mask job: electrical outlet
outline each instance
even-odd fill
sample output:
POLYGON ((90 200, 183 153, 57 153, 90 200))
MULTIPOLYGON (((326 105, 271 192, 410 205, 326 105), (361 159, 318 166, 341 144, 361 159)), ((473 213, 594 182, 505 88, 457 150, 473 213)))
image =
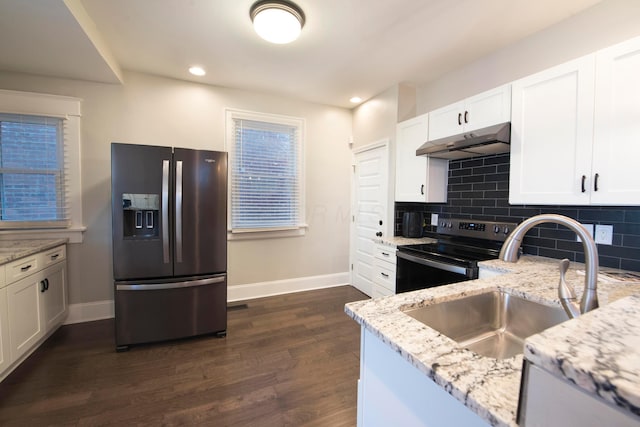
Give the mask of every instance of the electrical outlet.
POLYGON ((431 216, 431 225, 433 226, 437 226, 438 224, 438 214, 432 213, 431 216))
POLYGON ((613 225, 603 225, 597 224, 595 228, 595 243, 606 245, 612 245, 613 229, 613 225))
MULTIPOLYGON (((587 231, 589 235, 593 238, 594 236, 594 225, 592 224, 581 224, 587 231)), ((576 234, 576 241, 581 242, 580 236, 576 234)))

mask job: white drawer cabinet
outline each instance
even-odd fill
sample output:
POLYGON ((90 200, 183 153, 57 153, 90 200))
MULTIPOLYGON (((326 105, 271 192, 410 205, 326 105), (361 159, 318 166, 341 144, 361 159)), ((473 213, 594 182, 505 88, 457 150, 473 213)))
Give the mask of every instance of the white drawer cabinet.
POLYGON ((493 125, 510 121, 511 110, 511 88, 509 84, 479 94, 453 104, 429 112, 429 130, 428 137, 430 141, 471 131, 493 125))
POLYGON ((68 312, 66 274, 66 246, 62 245, 55 248, 16 260, 1 267, 5 284, 0 290, 0 336, 1 340, 0 357, 0 380, 4 378, 27 357, 64 321, 68 312))
POLYGON ((396 248, 381 244, 377 244, 375 247, 373 268, 372 272, 373 284, 373 298, 377 297, 395 294, 396 260, 396 248))
POLYGON ((8 316, 7 309, 8 311, 7 298, 7 290, 5 284, 5 266, 0 266, 0 373, 4 371, 10 364, 10 344, 9 339, 8 316))

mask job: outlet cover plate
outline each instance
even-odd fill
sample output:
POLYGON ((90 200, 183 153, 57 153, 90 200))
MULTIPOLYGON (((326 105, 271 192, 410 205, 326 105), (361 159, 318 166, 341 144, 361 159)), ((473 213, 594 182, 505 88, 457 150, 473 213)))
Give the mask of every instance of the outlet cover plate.
MULTIPOLYGON (((594 225, 592 224, 581 224, 587 231, 589 235, 593 238, 594 238, 594 225)), ((576 234, 576 240, 577 242, 581 242, 580 236, 576 234)))
POLYGON ((433 226, 437 226, 438 224, 438 214, 434 213, 432 213, 431 216, 431 225, 433 226))
POLYGON ((613 230, 613 225, 605 225, 597 224, 595 227, 595 237, 594 239, 596 244, 610 245, 612 244, 613 230))

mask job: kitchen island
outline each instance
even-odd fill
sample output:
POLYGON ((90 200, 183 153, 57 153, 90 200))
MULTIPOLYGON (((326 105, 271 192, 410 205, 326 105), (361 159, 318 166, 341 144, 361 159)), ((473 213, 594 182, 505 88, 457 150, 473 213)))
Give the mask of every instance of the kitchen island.
MULTIPOLYGON (((481 263, 481 268, 498 274, 487 278, 347 304, 344 311, 362 326, 363 347, 361 364, 374 353, 367 343, 389 350, 389 358, 395 357, 406 365, 405 370, 426 381, 416 387, 433 384, 446 393, 455 404, 430 396, 418 396, 415 406, 423 406, 430 399, 437 403, 437 409, 429 413, 429 417, 447 419, 446 408, 459 406, 463 423, 477 425, 515 426, 520 390, 523 354, 506 359, 484 357, 462 347, 449 338, 406 315, 403 311, 499 289, 524 298, 550 305, 557 305, 558 260, 536 257, 524 256, 515 264, 494 260, 481 263)), ((569 334, 579 330, 591 331, 590 340, 583 340, 585 346, 597 346, 601 355, 606 354, 606 360, 616 366, 599 366, 593 381, 603 382, 614 381, 637 384, 640 364, 618 373, 616 367, 629 365, 612 362, 618 357, 638 361, 637 354, 615 354, 620 348, 616 343, 627 336, 635 337, 639 334, 628 317, 640 317, 638 310, 624 310, 625 322, 618 322, 616 334, 600 334, 592 322, 583 328, 582 324, 599 313, 594 312, 566 322, 528 339, 526 343, 527 353, 536 353, 539 346, 548 367, 564 357, 561 351, 568 338, 557 331, 569 329, 569 334), (553 346, 553 340, 559 340, 558 346, 553 346)), ((618 300, 640 293, 640 283, 613 283, 599 282, 600 312, 604 314, 608 303, 618 300)), ((584 277, 576 273, 581 264, 573 264, 567 275, 567 282, 574 287, 579 297, 582 291, 584 277)), ((362 425, 364 402, 362 392, 369 374, 362 367, 359 389, 359 421, 362 425)), ((374 410, 382 413, 387 405, 393 405, 393 385, 381 403, 377 402, 374 410)), ((598 393, 605 387, 583 382, 584 389, 598 399, 607 399, 598 393)), ((640 395, 636 387, 625 387, 626 401, 633 403, 640 395)), ((608 318, 612 323, 617 312, 614 304, 608 318)), ((399 407, 397 412, 411 412, 410 406, 399 407)), ((420 418, 424 418, 424 412, 406 415, 420 418)), ((567 364, 564 369, 571 370, 567 364)), ((409 399, 416 394, 414 390, 409 399)), ((374 379, 383 382, 382 378, 374 379)))

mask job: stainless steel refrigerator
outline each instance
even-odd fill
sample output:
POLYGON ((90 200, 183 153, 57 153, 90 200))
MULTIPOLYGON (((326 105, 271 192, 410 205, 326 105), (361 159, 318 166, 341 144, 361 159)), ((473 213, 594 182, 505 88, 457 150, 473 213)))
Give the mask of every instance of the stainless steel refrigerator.
POLYGON ((113 266, 115 289, 115 311, 116 347, 120 352, 132 345, 214 333, 222 337, 226 334, 227 260, 226 218, 227 212, 227 154, 223 152, 205 151, 166 147, 111 143, 113 266))

